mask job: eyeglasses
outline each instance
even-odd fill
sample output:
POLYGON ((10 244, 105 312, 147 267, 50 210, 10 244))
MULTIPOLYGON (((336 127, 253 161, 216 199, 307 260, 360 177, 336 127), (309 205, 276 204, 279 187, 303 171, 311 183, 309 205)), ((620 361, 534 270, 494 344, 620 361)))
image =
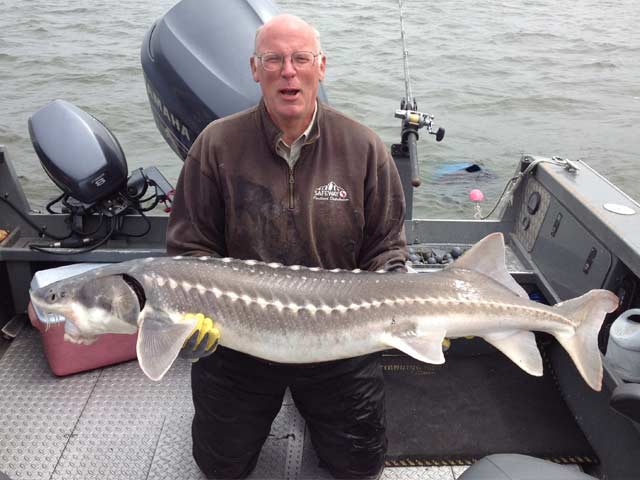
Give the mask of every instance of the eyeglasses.
MULTIPOLYGON (((298 51, 290 55, 291 62, 296 70, 305 70, 310 68, 316 63, 316 57, 321 56, 322 53, 315 54, 308 51, 298 51)), ((278 71, 282 69, 285 57, 281 54, 272 52, 267 52, 260 55, 255 55, 255 57, 259 59, 264 69, 268 71, 278 71)))

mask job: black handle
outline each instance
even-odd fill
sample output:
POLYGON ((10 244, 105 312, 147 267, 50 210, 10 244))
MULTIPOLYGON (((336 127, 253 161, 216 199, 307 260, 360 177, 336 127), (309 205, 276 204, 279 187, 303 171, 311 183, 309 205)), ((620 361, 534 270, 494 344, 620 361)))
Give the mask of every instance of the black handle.
POLYGON ((406 135, 406 141, 409 153, 411 176, 411 183, 414 188, 420 186, 421 182, 419 170, 417 147, 417 141, 418 137, 417 132, 409 131, 406 135))

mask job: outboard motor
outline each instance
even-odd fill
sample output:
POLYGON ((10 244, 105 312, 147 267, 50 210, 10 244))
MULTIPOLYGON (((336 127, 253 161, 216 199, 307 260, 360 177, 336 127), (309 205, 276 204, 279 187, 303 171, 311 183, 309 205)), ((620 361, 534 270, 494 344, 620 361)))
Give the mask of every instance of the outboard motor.
MULTIPOLYGON (((256 28, 279 12, 272 0, 182 0, 157 21, 146 34, 141 50, 141 60, 149 100, 156 125, 166 141, 178 156, 184 160, 194 140, 211 121, 243 110, 257 104, 261 96, 259 85, 253 79, 248 60, 253 53, 256 28)), ((321 85, 318 97, 326 103, 326 96, 321 85)))
POLYGON ((65 247, 97 247, 116 234, 127 236, 141 236, 147 233, 132 234, 123 230, 125 215, 134 214, 142 217, 149 229, 150 223, 143 213, 154 208, 162 201, 168 209, 174 189, 156 167, 135 170, 129 177, 126 159, 119 142, 106 126, 91 115, 70 103, 62 100, 54 100, 37 111, 29 118, 28 127, 33 146, 45 171, 63 193, 47 205, 47 211, 52 214, 68 214, 70 231, 63 241, 45 245, 30 245, 34 249, 65 247), (100 225, 90 233, 84 231, 82 226, 92 214, 99 214, 100 225), (61 202, 62 208, 56 211, 52 207, 61 202), (150 187, 155 190, 149 194, 150 187))
POLYGON ((124 153, 118 141, 104 125, 91 115, 63 100, 55 100, 36 112, 29 118, 28 127, 32 143, 44 169, 51 179, 64 193, 86 205, 94 204, 103 198, 110 196, 124 187, 127 181, 128 169, 124 153))

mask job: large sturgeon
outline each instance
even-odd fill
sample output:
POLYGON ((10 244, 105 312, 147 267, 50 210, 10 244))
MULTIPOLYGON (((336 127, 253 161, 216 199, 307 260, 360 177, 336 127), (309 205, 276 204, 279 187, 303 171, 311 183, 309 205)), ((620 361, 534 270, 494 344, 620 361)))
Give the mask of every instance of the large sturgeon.
POLYGON ((89 343, 102 333, 132 333, 138 330, 137 353, 142 371, 153 380, 160 380, 174 361, 196 322, 184 314, 197 312, 211 317, 221 334, 220 344, 256 357, 283 363, 304 363, 334 360, 395 348, 421 361, 438 364, 444 363, 442 344, 444 337, 479 336, 500 350, 525 371, 533 375, 542 376, 543 365, 532 330, 551 333, 567 351, 587 384, 597 391, 602 387, 602 365, 597 339, 605 315, 618 307, 618 298, 608 290, 595 290, 552 307, 533 302, 506 270, 504 239, 500 232, 484 238, 451 265, 439 272, 426 274, 383 273, 323 269, 208 257, 169 257, 140 259, 107 266, 55 283, 32 292, 31 299, 38 312, 66 317, 65 338, 74 342, 89 343))

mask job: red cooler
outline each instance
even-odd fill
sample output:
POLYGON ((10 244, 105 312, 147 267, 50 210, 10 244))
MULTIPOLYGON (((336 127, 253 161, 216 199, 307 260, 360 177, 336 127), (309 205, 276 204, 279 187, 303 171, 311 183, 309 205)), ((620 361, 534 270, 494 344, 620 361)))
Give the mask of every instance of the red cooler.
MULTIPOLYGON (((40 331, 45 355, 53 373, 58 376, 62 376, 136 359, 136 348, 137 334, 102 334, 92 345, 80 345, 64 341, 64 317, 47 317, 36 312, 30 303, 28 312, 31 323, 40 331)), ((95 264, 77 264, 39 271, 34 276, 31 283, 31 289, 36 289, 62 279, 67 278, 104 265, 95 264)))

